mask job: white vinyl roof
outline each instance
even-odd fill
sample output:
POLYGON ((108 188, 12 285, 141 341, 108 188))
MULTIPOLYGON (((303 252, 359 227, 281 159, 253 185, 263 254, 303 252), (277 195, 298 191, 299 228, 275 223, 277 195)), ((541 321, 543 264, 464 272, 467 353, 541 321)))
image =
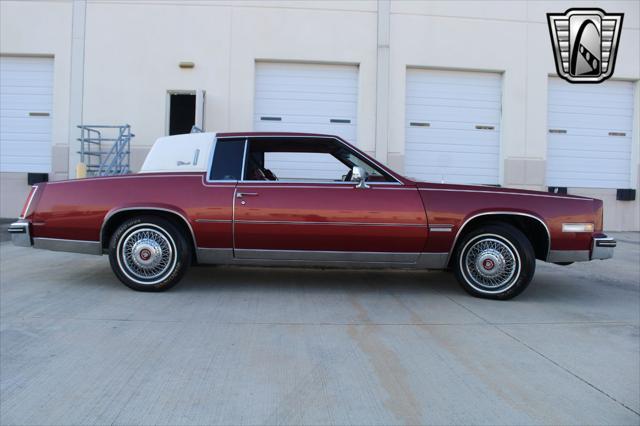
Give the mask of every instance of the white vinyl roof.
POLYGON ((206 170, 212 147, 217 133, 194 133, 163 137, 157 139, 147 156, 139 173, 168 172, 202 172, 206 170))

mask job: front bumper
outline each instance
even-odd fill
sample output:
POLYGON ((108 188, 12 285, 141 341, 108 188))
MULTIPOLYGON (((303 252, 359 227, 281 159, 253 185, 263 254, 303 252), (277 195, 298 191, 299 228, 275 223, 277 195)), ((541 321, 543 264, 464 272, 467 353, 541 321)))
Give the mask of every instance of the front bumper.
POLYGON ((591 254, 591 260, 601 259, 607 259, 612 258, 614 253, 614 248, 618 245, 615 239, 602 234, 593 238, 591 254))
POLYGON ((30 225, 28 221, 24 220, 20 220, 13 223, 9 226, 8 231, 11 235, 12 243, 17 246, 30 247, 32 246, 32 239, 30 233, 30 225))

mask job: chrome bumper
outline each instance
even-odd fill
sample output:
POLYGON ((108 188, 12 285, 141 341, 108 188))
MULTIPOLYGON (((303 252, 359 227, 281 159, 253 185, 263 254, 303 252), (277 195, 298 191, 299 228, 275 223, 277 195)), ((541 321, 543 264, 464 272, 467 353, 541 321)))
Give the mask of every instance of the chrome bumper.
POLYGON ((20 220, 13 223, 9 226, 8 231, 11 235, 12 243, 17 246, 30 247, 32 246, 32 241, 31 237, 30 232, 29 222, 24 220, 20 220))
POLYGON ((617 245, 617 243, 615 239, 605 235, 593 238, 591 260, 602 259, 608 259, 613 257, 614 249, 617 245))

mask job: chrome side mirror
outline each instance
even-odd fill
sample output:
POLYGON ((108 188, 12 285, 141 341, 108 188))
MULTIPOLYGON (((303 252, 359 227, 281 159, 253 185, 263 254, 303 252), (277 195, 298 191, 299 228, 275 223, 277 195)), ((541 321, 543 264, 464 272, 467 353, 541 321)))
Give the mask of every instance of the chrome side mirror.
POLYGON ((356 187, 360 189, 365 189, 370 187, 366 182, 368 175, 367 171, 363 168, 355 165, 352 169, 352 180, 357 182, 356 187))

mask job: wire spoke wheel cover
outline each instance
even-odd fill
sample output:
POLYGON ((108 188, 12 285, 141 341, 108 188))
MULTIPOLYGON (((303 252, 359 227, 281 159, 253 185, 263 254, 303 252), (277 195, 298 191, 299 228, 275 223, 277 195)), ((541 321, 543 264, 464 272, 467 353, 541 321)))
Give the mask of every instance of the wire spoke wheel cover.
POLYGON ((481 293, 500 293, 505 291, 515 284, 520 274, 521 266, 520 257, 517 250, 512 243, 503 237, 495 234, 482 234, 473 238, 463 247, 459 261, 461 270, 469 285, 481 293))
POLYGON ((144 223, 132 227, 119 239, 117 247, 117 261, 122 272, 130 279, 139 284, 153 285, 162 281, 173 272, 177 261, 175 240, 163 229, 155 224, 144 223))

